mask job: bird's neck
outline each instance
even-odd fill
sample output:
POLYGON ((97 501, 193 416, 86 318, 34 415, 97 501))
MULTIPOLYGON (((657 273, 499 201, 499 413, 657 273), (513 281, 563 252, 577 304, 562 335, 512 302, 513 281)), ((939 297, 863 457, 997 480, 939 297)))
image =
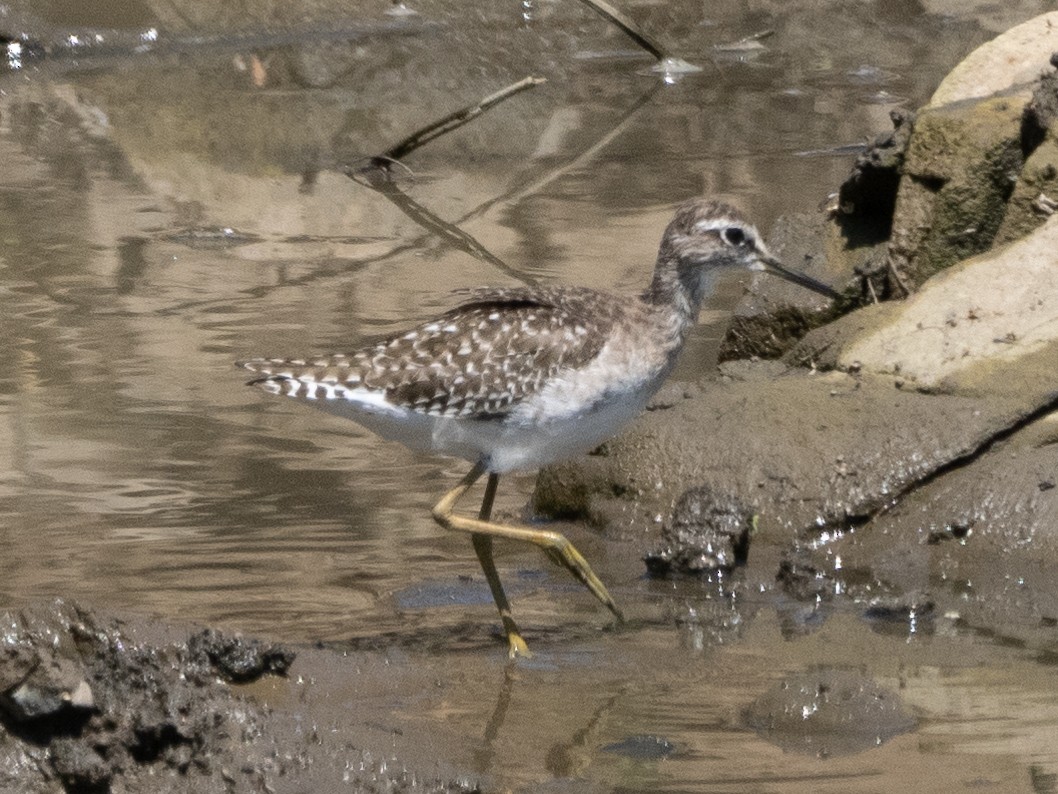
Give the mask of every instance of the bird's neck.
POLYGON ((662 250, 659 254, 652 281, 640 297, 650 310, 664 317, 666 327, 670 328, 677 347, 681 346, 690 328, 696 324, 703 301, 715 288, 716 270, 683 262, 662 250))

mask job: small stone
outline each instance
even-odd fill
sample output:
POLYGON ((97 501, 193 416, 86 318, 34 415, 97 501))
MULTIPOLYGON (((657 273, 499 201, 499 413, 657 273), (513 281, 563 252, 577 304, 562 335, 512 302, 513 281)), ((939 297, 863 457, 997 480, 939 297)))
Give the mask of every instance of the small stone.
POLYGON ((69 696, 68 702, 71 707, 81 709, 93 709, 95 706, 95 700, 90 686, 87 681, 82 679, 77 685, 74 690, 69 696))
POLYGON ((69 710, 85 712, 94 708, 94 699, 89 685, 73 662, 64 658, 54 658, 40 663, 23 682, 0 697, 0 703, 14 720, 23 722, 62 717, 69 710))
POLYGON ((743 721, 764 739, 785 750, 828 757, 852 754, 875 747, 894 737, 915 728, 915 720, 904 709, 898 695, 858 672, 825 667, 820 667, 792 674, 762 695, 744 711, 743 721))

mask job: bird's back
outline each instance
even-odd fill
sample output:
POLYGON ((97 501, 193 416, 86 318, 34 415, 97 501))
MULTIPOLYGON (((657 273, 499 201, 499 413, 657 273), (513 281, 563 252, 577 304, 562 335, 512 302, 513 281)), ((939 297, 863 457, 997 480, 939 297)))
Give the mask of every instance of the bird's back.
POLYGON ((410 411, 424 416, 487 420, 502 416, 542 389, 560 372, 583 367, 599 354, 612 329, 628 312, 627 302, 608 294, 579 287, 483 289, 469 293, 468 300, 440 317, 403 332, 379 340, 351 353, 303 359, 252 359, 241 364, 261 376, 250 383, 270 392, 313 403, 344 401, 368 411, 410 411))

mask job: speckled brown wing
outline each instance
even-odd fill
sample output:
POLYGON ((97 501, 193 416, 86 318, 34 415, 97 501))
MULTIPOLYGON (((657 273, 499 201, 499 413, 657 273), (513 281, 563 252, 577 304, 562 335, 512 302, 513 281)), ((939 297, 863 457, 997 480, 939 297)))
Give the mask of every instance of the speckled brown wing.
POLYGON ((311 361, 255 360, 244 365, 265 376, 256 383, 270 390, 308 399, 357 399, 357 394, 383 395, 388 404, 428 415, 484 419, 501 416, 542 387, 562 369, 580 367, 597 355, 624 308, 620 298, 588 289, 554 287, 477 290, 469 293, 467 301, 438 318, 349 354, 325 357, 311 361), (278 382, 291 382, 299 388, 280 387, 278 382))

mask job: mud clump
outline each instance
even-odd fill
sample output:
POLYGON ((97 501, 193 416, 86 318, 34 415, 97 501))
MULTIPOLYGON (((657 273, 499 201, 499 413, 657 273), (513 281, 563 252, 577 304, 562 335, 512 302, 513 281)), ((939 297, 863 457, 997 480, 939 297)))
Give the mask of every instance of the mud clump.
POLYGON ((474 782, 439 773, 437 757, 416 740, 403 743, 399 756, 393 746, 401 731, 362 722, 357 694, 336 699, 335 690, 345 685, 353 668, 368 691, 391 679, 392 667, 364 655, 351 665, 349 657, 317 646, 300 649, 297 675, 285 676, 296 656, 288 647, 229 635, 213 629, 187 629, 136 616, 102 617, 79 605, 59 600, 0 614, 0 792, 26 794, 229 794, 325 792, 329 791, 467 793, 479 790, 474 782))
POLYGON ((644 557, 648 572, 656 578, 676 574, 700 575, 715 572, 729 572, 747 561, 754 515, 735 498, 715 495, 706 485, 690 489, 681 496, 674 508, 670 522, 662 529, 662 546, 644 557))
POLYGON ((238 697, 224 681, 247 682, 266 674, 283 674, 295 657, 290 650, 203 631, 184 643, 160 646, 137 642, 125 634, 119 624, 102 625, 93 615, 69 603, 57 601, 46 609, 0 614, 0 771, 0 790, 90 792, 108 792, 118 777, 124 779, 122 790, 135 791, 137 777, 154 778, 150 791, 170 791, 163 781, 170 775, 181 786, 193 786, 199 777, 204 790, 237 782, 230 769, 242 775, 259 776, 259 770, 245 768, 238 755, 241 736, 253 734, 262 715, 259 707, 238 697), (36 773, 9 778, 11 769, 36 773))
POLYGON ((266 674, 285 675, 295 657, 294 652, 281 645, 266 645, 258 641, 228 636, 212 629, 205 629, 190 638, 187 644, 189 655, 199 664, 206 662, 227 681, 235 683, 246 683, 256 680, 266 674))

